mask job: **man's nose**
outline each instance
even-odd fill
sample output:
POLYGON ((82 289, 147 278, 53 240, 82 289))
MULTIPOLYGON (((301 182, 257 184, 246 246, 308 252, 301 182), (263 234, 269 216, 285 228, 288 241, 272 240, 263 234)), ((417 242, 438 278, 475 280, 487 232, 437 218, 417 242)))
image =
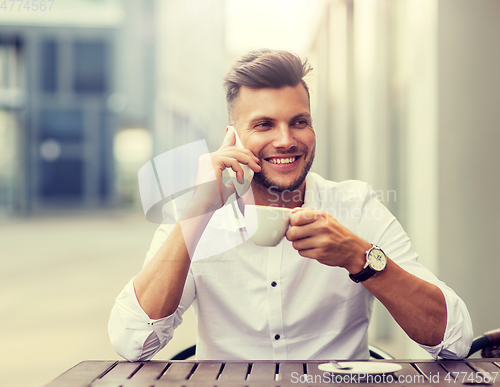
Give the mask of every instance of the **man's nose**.
POLYGON ((286 150, 298 145, 293 135, 291 128, 287 125, 281 125, 276 132, 276 137, 272 145, 276 148, 282 148, 286 150))

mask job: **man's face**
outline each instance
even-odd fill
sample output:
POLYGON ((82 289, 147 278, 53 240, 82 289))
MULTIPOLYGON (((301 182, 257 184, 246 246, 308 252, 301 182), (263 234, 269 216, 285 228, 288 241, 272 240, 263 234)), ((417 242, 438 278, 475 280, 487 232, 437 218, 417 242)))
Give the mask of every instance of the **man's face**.
POLYGON ((242 86, 231 113, 234 124, 245 148, 253 152, 259 158, 262 171, 254 174, 254 181, 262 186, 279 191, 294 190, 301 187, 314 159, 315 147, 315 133, 312 126, 312 119, 310 113, 308 94, 301 83, 294 87, 253 89, 242 86))

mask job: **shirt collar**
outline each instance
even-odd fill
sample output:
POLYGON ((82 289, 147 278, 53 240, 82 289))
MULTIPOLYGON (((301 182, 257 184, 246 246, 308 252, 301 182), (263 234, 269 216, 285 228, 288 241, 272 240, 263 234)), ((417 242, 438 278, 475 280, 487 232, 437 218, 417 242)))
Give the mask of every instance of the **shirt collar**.
POLYGON ((306 177, 306 183, 303 208, 308 208, 316 210, 321 208, 322 197, 321 196, 321 191, 319 188, 319 183, 316 178, 316 174, 312 173, 308 173, 306 177))

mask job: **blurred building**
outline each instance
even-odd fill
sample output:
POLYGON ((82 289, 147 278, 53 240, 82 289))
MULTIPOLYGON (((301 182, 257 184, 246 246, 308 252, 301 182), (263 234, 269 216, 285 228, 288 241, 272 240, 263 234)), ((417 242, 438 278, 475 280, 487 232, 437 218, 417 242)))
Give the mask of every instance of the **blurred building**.
POLYGON ((137 171, 150 157, 195 140, 206 139, 211 149, 216 149, 223 137, 226 117, 222 79, 228 66, 225 44, 225 1, 127 0, 68 0, 53 2, 51 12, 16 11, 0 14, 0 213, 29 214, 56 208, 99 208, 121 203, 138 203, 137 171))
POLYGON ((145 106, 154 106, 153 99, 154 38, 147 44, 142 44, 149 33, 152 38, 154 29, 154 1, 141 2, 104 0, 53 2, 51 10, 39 11, 10 11, 1 13, 0 25, 0 211, 18 214, 29 214, 53 208, 93 208, 110 206, 117 201, 117 167, 114 155, 114 139, 120 128, 149 128, 154 110, 145 106))

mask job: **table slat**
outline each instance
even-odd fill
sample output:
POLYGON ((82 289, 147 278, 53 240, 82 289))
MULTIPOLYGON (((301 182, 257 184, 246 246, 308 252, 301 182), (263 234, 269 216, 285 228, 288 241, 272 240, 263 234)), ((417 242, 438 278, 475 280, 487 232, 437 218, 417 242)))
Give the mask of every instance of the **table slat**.
POLYGON ((154 380, 159 379, 165 369, 168 365, 168 363, 164 362, 149 361, 144 363, 144 365, 130 378, 134 381, 141 380, 154 380))
POLYGON ((440 361, 441 366, 445 368, 448 372, 458 372, 458 373, 462 372, 469 373, 473 371, 466 363, 454 361, 440 361))
POLYGON ((190 376, 195 364, 194 362, 173 362, 160 379, 162 381, 177 381, 186 380, 190 376))
POLYGON ((457 378, 456 383, 465 384, 474 384, 481 385, 485 377, 485 376, 481 374, 481 370, 492 373, 490 376, 494 385, 500 385, 500 368, 494 369, 495 365, 490 362, 478 362, 480 361, 470 362, 471 366, 470 367, 468 362, 442 361, 442 365, 451 373, 453 378, 457 378), (480 368, 472 368, 475 364, 480 368))
POLYGON ((87 387, 91 382, 102 374, 113 365, 117 363, 116 361, 83 361, 70 369, 45 386, 48 387, 65 387, 69 386, 78 387, 87 387))
POLYGON ((110 379, 119 380, 126 380, 140 367, 142 367, 143 363, 131 362, 118 362, 115 367, 114 367, 108 372, 102 376, 101 380, 112 380, 110 379))
MULTIPOLYGON (((107 379, 109 380, 98 379, 91 384, 90 387, 162 387, 156 384, 157 380, 137 379, 139 380, 127 379, 123 380, 117 379, 107 379)), ((174 387, 174 385, 169 383, 167 387, 174 387)), ((181 384, 178 386, 180 387, 183 385, 181 384)))
POLYGON ((482 368, 486 371, 491 372, 499 372, 500 375, 500 366, 497 365, 493 362, 489 361, 486 359, 477 359, 483 361, 468 361, 466 362, 472 366, 478 365, 477 366, 482 368))
POLYGON ((295 380, 304 374, 304 367, 302 363, 288 363, 284 362, 286 363, 281 363, 279 367, 279 380, 282 381, 291 381, 292 379, 292 373, 293 375, 295 380))
POLYGON ((248 381, 274 381, 276 373, 276 363, 253 363, 250 374, 248 376, 248 381))
POLYGON ((227 363, 224 368, 218 380, 226 382, 226 381, 245 382, 247 377, 249 367, 249 363, 227 363))
POLYGON ((489 376, 494 384, 494 386, 500 386, 500 367, 497 367, 494 363, 486 361, 472 361, 467 363, 473 368, 474 372, 486 372, 490 374, 489 376))
POLYGON ((189 379, 191 381, 216 381, 220 371, 222 363, 200 363, 192 375, 189 379))
POLYGON ((317 375, 324 376, 322 375, 326 372, 321 370, 317 367, 321 364, 323 364, 326 362, 320 362, 318 363, 307 363, 306 366, 306 370, 308 375, 316 376, 317 375))
POLYGON ((451 384, 456 385, 451 377, 451 381, 445 379, 449 373, 437 362, 430 361, 432 362, 416 362, 414 363, 422 372, 425 376, 427 381, 432 384, 436 384, 445 385, 451 384))
MULTIPOLYGON (((400 371, 394 372, 395 377, 397 380, 400 376, 405 377, 409 375, 411 376, 414 380, 419 380, 418 378, 414 378, 413 377, 420 375, 423 376, 422 380, 425 380, 425 376, 421 375, 411 364, 407 363, 397 363, 403 367, 400 371)), ((391 362, 390 360, 387 362, 391 362)))

